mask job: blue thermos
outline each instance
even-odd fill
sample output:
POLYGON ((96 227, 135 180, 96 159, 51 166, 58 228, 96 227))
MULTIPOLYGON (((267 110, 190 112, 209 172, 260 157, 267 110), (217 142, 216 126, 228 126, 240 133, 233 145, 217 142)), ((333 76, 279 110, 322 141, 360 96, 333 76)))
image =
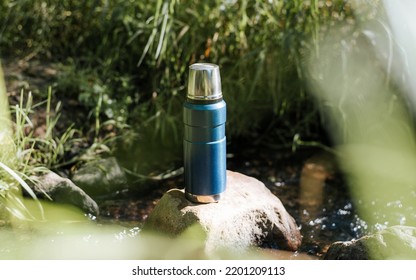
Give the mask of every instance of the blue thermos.
POLYGON ((198 203, 206 203, 217 202, 224 191, 226 187, 226 138, 225 134, 226 112, 226 104, 222 98, 221 81, 219 69, 218 65, 207 63, 197 63, 191 65, 189 70, 187 98, 184 104, 183 118, 184 124, 184 173, 185 195, 188 200, 198 203))

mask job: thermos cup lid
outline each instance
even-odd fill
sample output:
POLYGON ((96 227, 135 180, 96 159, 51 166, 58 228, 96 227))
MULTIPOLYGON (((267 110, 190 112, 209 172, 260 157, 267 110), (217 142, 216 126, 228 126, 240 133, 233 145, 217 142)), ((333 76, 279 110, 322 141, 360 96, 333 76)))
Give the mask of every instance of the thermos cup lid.
POLYGON ((189 69, 188 88, 188 93, 187 97, 194 100, 216 100, 222 98, 221 81, 219 67, 218 65, 209 63, 196 63, 191 65, 189 69))

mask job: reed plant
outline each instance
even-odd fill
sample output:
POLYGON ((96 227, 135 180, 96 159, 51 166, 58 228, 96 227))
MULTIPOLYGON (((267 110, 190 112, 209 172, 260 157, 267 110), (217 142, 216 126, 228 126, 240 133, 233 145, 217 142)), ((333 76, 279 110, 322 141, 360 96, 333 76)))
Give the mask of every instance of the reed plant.
MULTIPOLYGON (((12 122, 10 117, 5 85, 3 77, 3 72, 0 63, 0 221, 4 223, 8 221, 10 215, 20 219, 27 219, 34 218, 24 205, 21 198, 21 190, 24 189, 32 198, 36 199, 35 195, 25 180, 27 174, 23 170, 19 170, 19 154, 21 151, 16 145, 13 135, 12 122)), ((40 209, 42 209, 39 204, 40 209)))
POLYGON ((60 115, 60 102, 52 109, 52 91, 49 87, 46 101, 34 104, 31 92, 22 91, 19 99, 19 103, 9 106, 2 72, 0 68, 0 172, 0 220, 8 220, 13 217, 19 220, 35 220, 44 218, 43 208, 37 198, 30 185, 36 184, 38 176, 57 169, 62 166, 88 160, 88 152, 80 153, 76 157, 67 159, 69 151, 80 142, 84 141, 77 130, 70 126, 66 129, 57 133, 57 126, 60 115), (36 216, 32 215, 32 211, 28 210, 24 201, 23 193, 32 198, 38 208, 36 216), (45 123, 36 127, 34 119, 35 112, 45 111, 45 123))

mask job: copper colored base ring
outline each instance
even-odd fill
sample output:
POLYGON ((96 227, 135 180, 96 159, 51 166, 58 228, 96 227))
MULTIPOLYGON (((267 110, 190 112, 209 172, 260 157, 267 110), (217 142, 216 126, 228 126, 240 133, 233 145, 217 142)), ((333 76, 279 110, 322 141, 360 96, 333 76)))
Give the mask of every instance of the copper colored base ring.
POLYGON ((209 195, 197 195, 186 192, 185 193, 185 197, 190 201, 196 203, 214 203, 219 201, 221 197, 221 194, 209 195))

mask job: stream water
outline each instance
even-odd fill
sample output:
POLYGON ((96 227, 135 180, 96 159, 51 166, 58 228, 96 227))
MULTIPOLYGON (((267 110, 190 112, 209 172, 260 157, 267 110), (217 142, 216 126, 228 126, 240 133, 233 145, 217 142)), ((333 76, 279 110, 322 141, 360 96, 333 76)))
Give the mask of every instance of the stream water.
MULTIPOLYGON (((299 252, 318 257, 322 256, 334 241, 350 241, 391 225, 416 225, 416 215, 412 205, 402 205, 400 198, 390 198, 391 211, 397 211, 390 220, 381 213, 373 213, 378 223, 370 224, 360 216, 356 206, 362 202, 353 200, 344 176, 339 170, 334 156, 316 149, 306 149, 293 153, 291 151, 270 153, 268 149, 252 149, 228 154, 227 168, 256 178, 263 182, 282 202, 286 209, 295 219, 300 229, 303 239, 299 252)), ((153 190, 145 194, 127 191, 110 200, 100 201, 101 214, 98 220, 130 226, 144 222, 150 212, 162 196, 164 192, 171 188, 183 187, 182 176, 176 176, 162 181, 154 182, 153 190)), ((411 193, 416 202, 416 192, 411 193)), ((380 203, 376 199, 371 203, 380 203)))
POLYGON ((368 224, 359 217, 345 181, 338 169, 336 160, 333 155, 317 150, 305 150, 295 153, 290 152, 273 154, 258 152, 254 154, 258 155, 252 160, 244 156, 238 156, 231 162, 231 166, 243 173, 258 178, 281 200, 287 210, 297 222, 303 237, 302 244, 299 251, 307 253, 318 257, 325 253, 331 243, 338 241, 345 241, 359 238, 367 232, 368 224))

